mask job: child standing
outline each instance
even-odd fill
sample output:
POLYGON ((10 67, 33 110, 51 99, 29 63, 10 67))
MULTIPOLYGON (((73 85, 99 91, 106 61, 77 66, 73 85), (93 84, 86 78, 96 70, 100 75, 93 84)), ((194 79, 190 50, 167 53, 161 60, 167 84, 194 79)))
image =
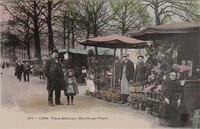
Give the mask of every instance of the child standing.
POLYGON ((74 96, 79 93, 78 88, 77 82, 75 77, 74 76, 74 70, 70 69, 66 72, 64 79, 65 79, 65 88, 64 92, 66 97, 67 95, 67 105, 69 105, 70 103, 70 98, 71 96, 71 105, 73 105, 74 96))

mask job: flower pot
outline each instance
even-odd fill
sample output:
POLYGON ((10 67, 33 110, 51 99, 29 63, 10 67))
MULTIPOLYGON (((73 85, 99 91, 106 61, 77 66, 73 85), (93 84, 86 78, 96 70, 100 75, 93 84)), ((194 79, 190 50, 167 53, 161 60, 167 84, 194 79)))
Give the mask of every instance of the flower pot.
POLYGON ((152 113, 152 108, 150 108, 146 107, 145 112, 146 110, 146 113, 151 115, 152 113))
POLYGON ((156 112, 152 112, 152 115, 156 117, 158 117, 160 115, 156 112))
POLYGON ((108 98, 107 101, 110 102, 112 101, 111 98, 108 98))
POLYGON ((145 111, 145 106, 143 105, 142 104, 141 111, 145 111))
POLYGON ((139 107, 138 103, 135 103, 134 106, 135 108, 133 109, 137 109, 138 111, 139 107))

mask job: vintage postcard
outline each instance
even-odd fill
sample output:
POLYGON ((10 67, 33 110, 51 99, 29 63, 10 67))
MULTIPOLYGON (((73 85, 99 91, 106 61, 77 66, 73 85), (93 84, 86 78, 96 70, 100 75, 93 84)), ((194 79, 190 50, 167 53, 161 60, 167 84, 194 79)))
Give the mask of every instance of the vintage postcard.
POLYGON ((117 128, 121 129, 128 128, 141 128, 150 129, 157 128, 161 129, 170 128, 200 128, 200 10, 200 0, 194 0, 80 0, 0 0, 0 12, 1 56, 0 60, 1 74, 1 88, 0 129, 57 129, 80 128, 117 128))

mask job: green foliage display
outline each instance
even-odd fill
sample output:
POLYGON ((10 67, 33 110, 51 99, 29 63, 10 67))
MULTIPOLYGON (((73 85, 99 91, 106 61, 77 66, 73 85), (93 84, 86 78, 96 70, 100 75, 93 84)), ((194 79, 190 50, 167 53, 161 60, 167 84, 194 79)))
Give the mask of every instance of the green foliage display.
POLYGON ((157 81, 159 84, 162 79, 162 76, 166 74, 168 71, 172 69, 173 64, 176 64, 177 62, 177 47, 179 46, 176 46, 172 43, 167 42, 163 41, 155 41, 154 43, 147 48, 147 55, 146 53, 147 58, 148 58, 146 62, 147 68, 147 73, 149 76, 148 80, 151 82, 153 82, 157 81))

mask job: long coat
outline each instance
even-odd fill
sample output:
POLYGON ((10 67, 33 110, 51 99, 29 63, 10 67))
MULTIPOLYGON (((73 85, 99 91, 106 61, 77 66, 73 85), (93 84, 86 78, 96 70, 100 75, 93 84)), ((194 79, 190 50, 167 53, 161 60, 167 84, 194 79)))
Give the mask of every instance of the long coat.
POLYGON ((123 61, 122 63, 120 72, 121 76, 120 78, 122 79, 123 72, 123 68, 126 64, 126 77, 128 81, 133 80, 134 76, 134 63, 132 61, 128 60, 127 62, 123 61))
POLYGON ((47 77, 47 89, 48 91, 59 90, 64 90, 64 75, 63 70, 61 64, 62 63, 56 62, 55 61, 53 58, 50 58, 50 59, 46 61, 45 65, 44 72, 47 77))
MULTIPOLYGON (((74 76, 70 77, 72 78, 72 80, 74 91, 75 93, 73 94, 79 94, 78 85, 75 77, 74 76)), ((65 95, 67 95, 68 85, 68 80, 69 76, 65 75, 67 76, 64 76, 65 85, 64 90, 65 95)))
POLYGON ((179 81, 177 80, 172 80, 168 79, 167 81, 166 79, 162 85, 162 94, 163 98, 168 98, 170 103, 171 104, 167 104, 163 99, 162 105, 160 111, 160 119, 164 119, 167 125, 172 126, 182 126, 186 124, 188 120, 189 116, 186 108, 184 103, 183 92, 183 88, 181 86, 179 81), (181 99, 181 103, 178 107, 177 103, 177 100, 180 99, 181 99))
POLYGON ((141 82, 145 80, 146 68, 145 64, 144 63, 144 62, 137 64, 136 67, 134 77, 134 82, 141 82))

